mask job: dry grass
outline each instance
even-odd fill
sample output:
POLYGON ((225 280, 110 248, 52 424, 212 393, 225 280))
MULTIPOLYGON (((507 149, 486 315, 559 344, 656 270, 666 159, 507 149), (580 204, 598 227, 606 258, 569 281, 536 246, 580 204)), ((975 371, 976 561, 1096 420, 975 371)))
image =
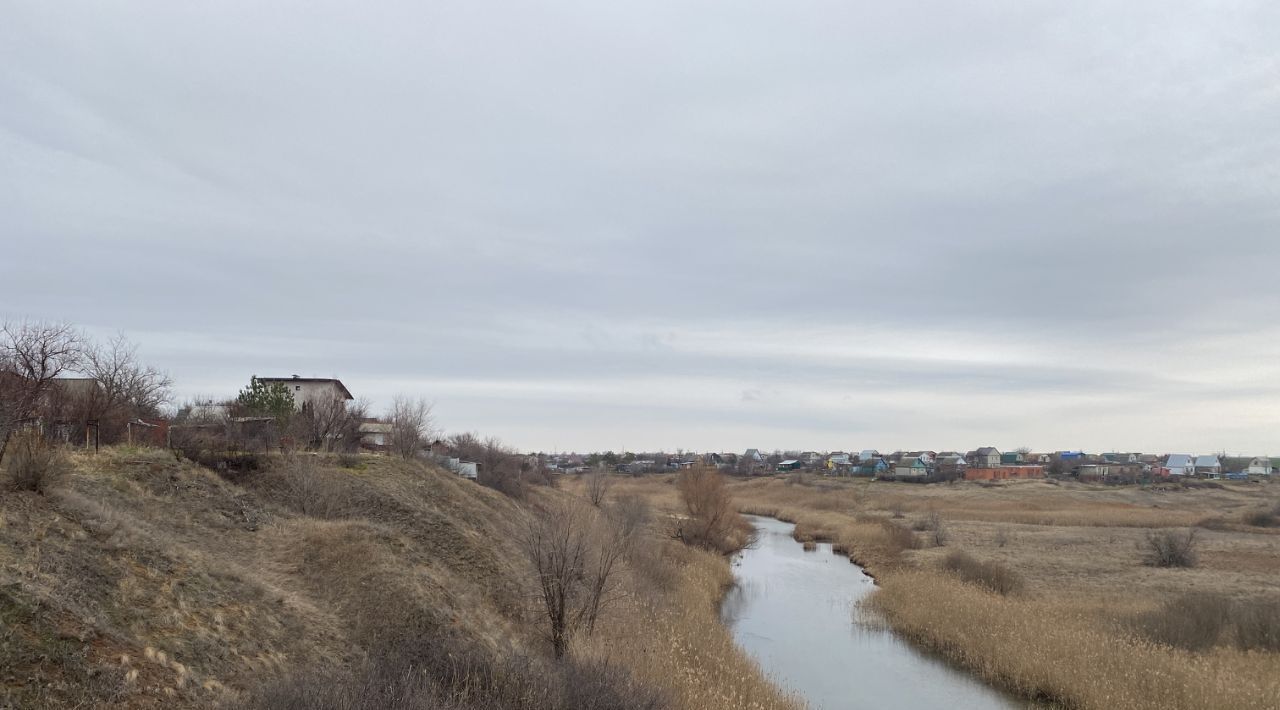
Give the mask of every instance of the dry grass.
POLYGON ((733 579, 727 561, 720 555, 659 539, 650 542, 669 568, 682 570, 673 595, 632 594, 618 600, 612 613, 593 637, 578 639, 575 652, 584 657, 616 662, 631 670, 637 680, 669 690, 676 707, 692 710, 703 708, 736 708, 766 710, 799 710, 801 702, 786 695, 766 680, 756 663, 743 654, 735 644, 730 631, 719 621, 718 602, 733 579))
POLYGON ((1212 592, 1191 592, 1166 600, 1159 608, 1137 615, 1133 621, 1133 628, 1142 635, 1156 642, 1193 651, 1203 651, 1220 645, 1236 647, 1241 650, 1280 652, 1280 599, 1236 599, 1212 592))
POLYGON ((949 554, 943 561, 943 569, 954 574, 962 580, 1005 596, 1018 594, 1024 591, 1026 585, 1021 578, 1006 567, 996 562, 983 562, 962 551, 956 551, 949 554))
POLYGON ((65 476, 68 464, 64 455, 56 447, 34 431, 16 433, 10 438, 5 463, 7 476, 6 483, 11 490, 32 492, 44 494, 53 489, 65 476))
POLYGON ((1135 708, 1187 708, 1235 710, 1273 708, 1280 695, 1280 665, 1275 654, 1260 654, 1220 648, 1204 653, 1190 653, 1109 632, 1089 615, 1072 606, 1045 601, 997 596, 935 571, 905 571, 883 578, 881 590, 872 597, 872 607, 884 615, 895 629, 917 643, 943 655, 992 682, 1008 687, 1026 697, 1051 700, 1071 707, 1108 709, 1135 708))

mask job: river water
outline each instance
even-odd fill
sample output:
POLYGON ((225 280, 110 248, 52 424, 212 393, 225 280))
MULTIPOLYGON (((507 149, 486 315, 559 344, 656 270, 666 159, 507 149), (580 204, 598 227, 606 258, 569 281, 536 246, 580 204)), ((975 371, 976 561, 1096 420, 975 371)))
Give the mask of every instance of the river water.
POLYGON ((813 710, 880 709, 922 710, 940 708, 959 710, 1021 707, 1019 703, 940 660, 921 653, 887 629, 858 622, 853 604, 874 590, 873 580, 844 556, 832 554, 830 544, 819 544, 817 551, 807 552, 791 536, 794 525, 770 518, 750 516, 760 533, 758 545, 741 553, 733 562, 737 583, 723 601, 721 614, 740 646, 757 659, 773 680, 804 697, 813 710))

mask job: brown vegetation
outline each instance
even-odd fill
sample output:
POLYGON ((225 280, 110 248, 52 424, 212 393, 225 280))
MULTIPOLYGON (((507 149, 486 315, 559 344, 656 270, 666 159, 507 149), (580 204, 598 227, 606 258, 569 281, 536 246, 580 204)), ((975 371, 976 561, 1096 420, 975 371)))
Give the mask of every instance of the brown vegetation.
POLYGON ((744 548, 754 540, 754 529, 734 506, 722 475, 713 468, 694 468, 682 472, 675 481, 688 516, 678 522, 675 532, 676 538, 688 544, 727 554, 744 548))
POLYGON ((120 448, 70 455, 66 479, 43 495, 0 495, 0 663, 6 670, 0 706, 139 708, 244 707, 275 708, 757 708, 791 710, 796 704, 772 687, 719 623, 714 604, 731 577, 724 557, 672 542, 644 502, 625 491, 601 510, 581 504, 602 525, 632 540, 615 555, 595 555, 600 540, 591 536, 573 601, 599 599, 557 662, 547 634, 533 566, 520 548, 536 509, 552 509, 572 496, 545 487, 528 490, 525 504, 438 469, 393 457, 311 454, 260 455, 258 470, 232 476, 176 459, 165 452, 120 448))
POLYGON ((1196 530, 1192 528, 1183 533, 1172 531, 1152 531, 1147 533, 1143 543, 1144 563, 1152 567, 1182 568, 1195 567, 1197 562, 1196 545, 1196 530))
POLYGON ((1006 596, 1022 592, 1025 588, 1024 582, 1018 575, 999 563, 979 561, 963 551, 954 551, 945 557, 942 564, 943 569, 954 574, 962 580, 1006 596))
POLYGON ((1269 509, 1263 509, 1251 511, 1245 514, 1243 521, 1246 525, 1257 527, 1280 527, 1280 502, 1269 509))
POLYGON ((1132 623, 1138 632, 1156 642, 1193 651, 1204 651, 1221 645, 1234 647, 1246 651, 1252 650, 1280 652, 1280 599, 1234 599, 1223 594, 1211 592, 1189 592, 1165 601, 1159 608, 1137 614, 1132 623))
POLYGON ((10 437, 9 450, 5 463, 7 474, 6 485, 13 490, 46 494, 64 476, 68 465, 65 458, 56 446, 34 431, 28 431, 10 437))

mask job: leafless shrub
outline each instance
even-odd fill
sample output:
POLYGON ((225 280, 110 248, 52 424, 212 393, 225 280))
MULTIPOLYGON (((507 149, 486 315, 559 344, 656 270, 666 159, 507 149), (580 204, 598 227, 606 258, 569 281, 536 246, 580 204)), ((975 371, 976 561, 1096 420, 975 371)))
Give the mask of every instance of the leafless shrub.
POLYGON ((917 520, 912 525, 912 530, 919 532, 925 532, 929 533, 927 536, 934 546, 944 546, 949 537, 945 524, 940 514, 936 511, 930 511, 925 517, 917 520))
POLYGON ((1236 632, 1235 636, 1237 647, 1246 650, 1259 650, 1273 652, 1280 652, 1280 599, 1273 598, 1268 600, 1237 601, 1232 616, 1236 632))
POLYGON ((268 441, 274 438, 274 429, 271 422, 264 422, 262 433, 255 432, 240 424, 226 422, 219 424, 182 425, 170 427, 170 445, 175 456, 180 459, 184 458, 198 464, 214 470, 227 479, 238 482, 249 474, 258 470, 262 463, 261 454, 267 450, 268 441))
POLYGON ((1203 592, 1192 592, 1167 600, 1158 609, 1136 616, 1131 622, 1131 627, 1142 635, 1156 642, 1193 651, 1204 651, 1219 645, 1232 645, 1244 650, 1280 651, 1280 600, 1238 600, 1219 593, 1203 592))
POLYGON ((67 462, 58 449, 35 431, 26 431, 12 437, 9 455, 7 459, 8 479, 7 483, 11 489, 47 494, 65 474, 68 466, 67 462))
POLYGON ((740 550, 754 543, 755 531, 748 521, 734 508, 723 478, 717 470, 710 468, 695 468, 682 471, 676 483, 688 515, 680 522, 673 535, 684 543, 728 554, 740 550))
POLYGON ((585 474, 586 490, 587 496, 592 505, 596 507, 601 507, 606 497, 612 482, 608 472, 603 468, 597 467, 591 469, 585 474))
POLYGON ((1271 508, 1252 511, 1246 513, 1243 519, 1245 524, 1256 527, 1280 527, 1280 504, 1277 504, 1271 508))
POLYGON ((338 462, 340 467, 347 469, 356 469, 361 468, 362 464, 361 458, 358 454, 350 453, 343 453, 338 456, 338 462))
POLYGON ((908 528, 891 520, 880 519, 879 522, 886 535, 885 551, 892 556, 896 556, 907 550, 916 549, 919 545, 915 534, 908 528))
POLYGON ((523 499, 526 494, 526 486, 531 483, 546 481, 529 464, 527 460, 494 437, 483 439, 473 433, 461 433, 450 437, 448 445, 454 454, 463 460, 475 462, 479 465, 478 482, 482 485, 495 489, 515 499, 523 499))
MULTIPOLYGON (((945 546, 949 539, 949 533, 947 528, 939 517, 932 523, 929 537, 935 547, 945 546)), ((939 516, 936 513, 930 513, 931 517, 939 516)))
POLYGON ((432 405, 422 398, 414 399, 398 395, 393 401, 392 408, 388 416, 390 427, 387 444, 390 451, 403 458, 409 459, 418 455, 424 444, 433 439, 434 420, 432 416, 432 405))
POLYGON ((1144 564, 1155 567, 1176 568, 1189 568, 1197 565, 1196 543, 1196 530, 1192 528, 1183 533, 1173 530, 1149 531, 1140 547, 1144 552, 1144 564))
POLYGON ((591 633, 601 612, 608 603, 616 587, 615 569, 625 554, 632 538, 623 527, 612 523, 592 509, 570 501, 556 505, 536 515, 525 535, 523 547, 534 571, 534 580, 545 616, 554 653, 557 658, 564 657, 570 637, 581 629, 591 633))
POLYGON ((980 586, 1002 595, 1007 596, 1021 593, 1026 587, 1021 577, 1001 564, 994 562, 983 562, 962 551, 956 550, 947 555, 942 564, 943 568, 959 577, 963 581, 980 586))

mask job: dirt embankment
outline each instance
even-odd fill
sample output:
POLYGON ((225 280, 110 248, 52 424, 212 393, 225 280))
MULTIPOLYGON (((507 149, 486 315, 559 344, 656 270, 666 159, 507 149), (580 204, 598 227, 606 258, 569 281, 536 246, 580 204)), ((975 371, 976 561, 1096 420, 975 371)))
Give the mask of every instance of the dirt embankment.
POLYGON ((4 492, 0 505, 0 707, 182 708, 187 707, 305 707, 323 692, 323 702, 366 695, 373 686, 414 700, 404 707, 545 709, 565 705, 638 708, 756 708, 791 710, 797 704, 769 684, 717 623, 713 601, 730 574, 724 559, 648 532, 622 567, 596 632, 575 638, 567 662, 552 661, 527 559, 520 546, 534 508, 574 494, 542 487, 521 502, 429 466, 386 458, 307 455, 267 459, 261 469, 232 481, 164 452, 121 448, 70 457, 70 472, 45 494, 4 492), (422 651, 427 679, 414 688, 376 664, 379 652, 404 643, 422 651))

